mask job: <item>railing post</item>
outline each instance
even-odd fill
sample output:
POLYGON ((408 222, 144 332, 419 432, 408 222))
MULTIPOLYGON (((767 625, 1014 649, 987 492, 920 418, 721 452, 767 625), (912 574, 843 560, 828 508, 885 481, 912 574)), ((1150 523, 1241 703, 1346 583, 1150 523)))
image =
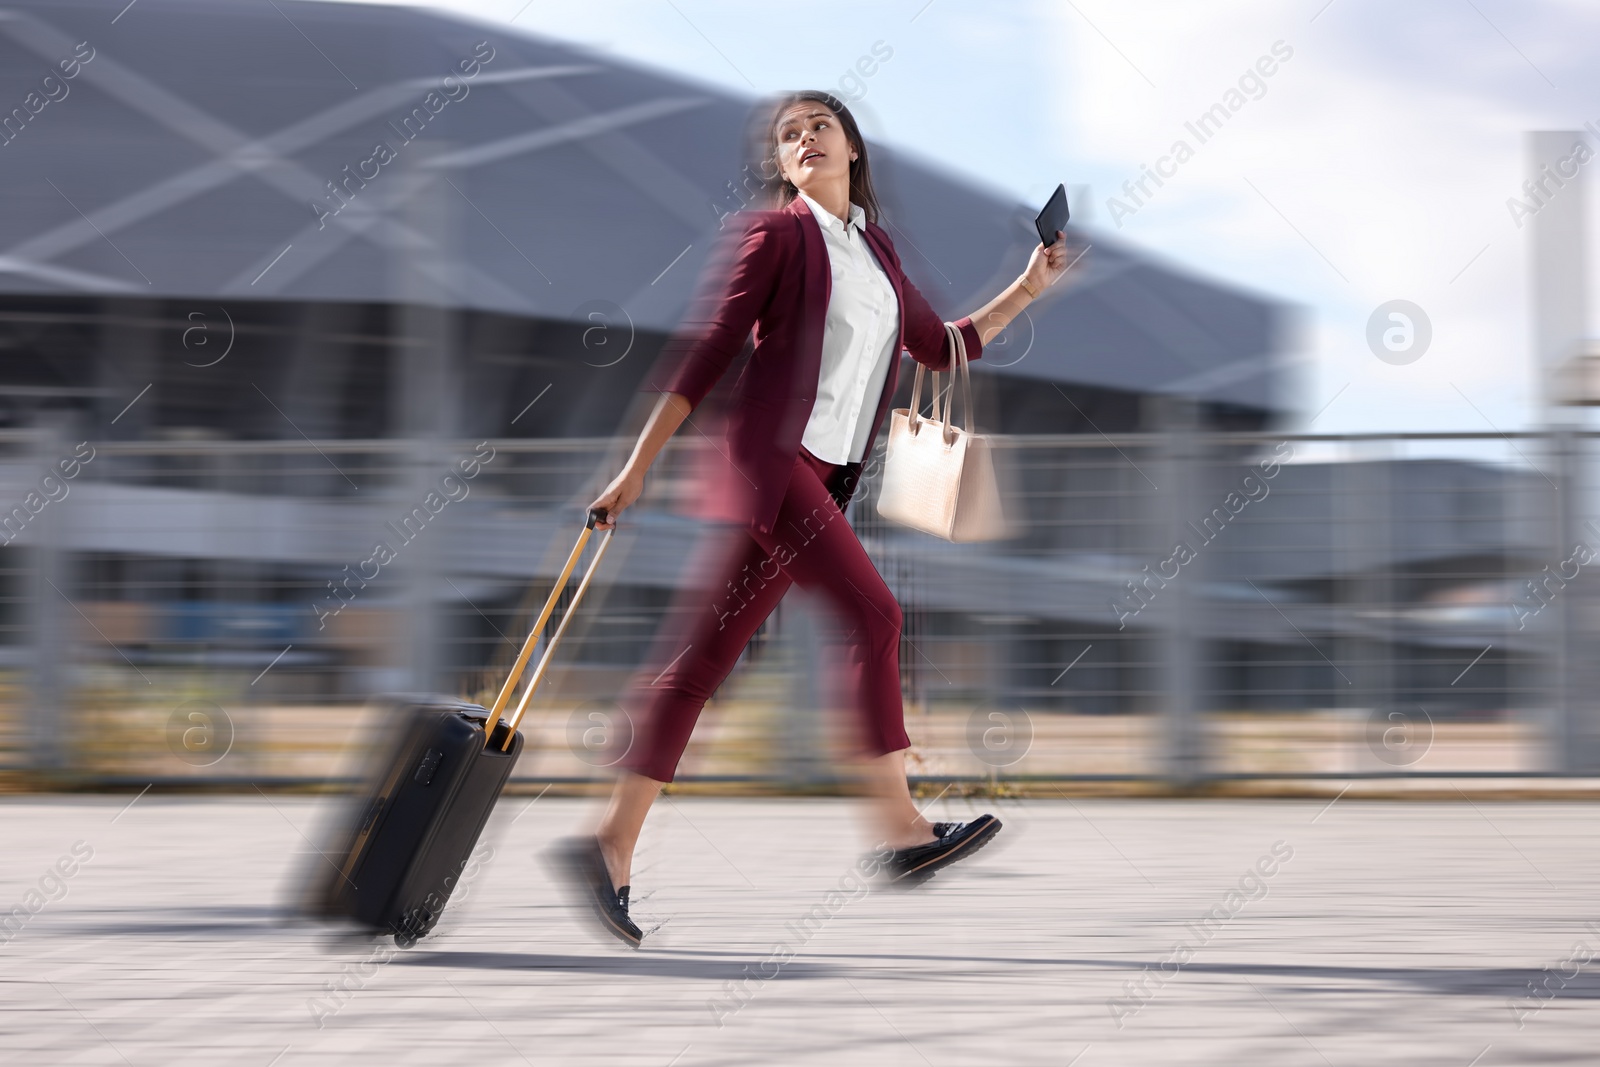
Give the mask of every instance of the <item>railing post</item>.
MULTIPOLYGON (((74 641, 66 598, 70 587, 62 544, 68 497, 44 507, 31 524, 31 547, 26 550, 31 561, 29 597, 32 635, 30 672, 31 704, 28 728, 30 764, 36 770, 59 773, 69 767, 68 731, 63 729, 63 718, 69 714, 68 695, 63 679, 66 665, 71 660, 74 641)), ((36 428, 30 448, 36 472, 42 472, 64 454, 62 428, 58 422, 45 421, 36 428)))
POLYGON ((1153 604, 1160 652, 1164 735, 1163 768, 1169 783, 1179 789, 1190 789, 1202 783, 1210 772, 1203 695, 1205 670, 1199 592, 1211 549, 1194 543, 1196 537, 1186 529, 1189 521, 1202 513, 1208 473, 1195 400, 1170 396, 1157 402, 1160 421, 1159 501, 1155 517, 1155 560, 1168 560, 1178 542, 1188 542, 1195 550, 1195 557, 1162 587, 1153 604))
MULTIPOLYGON (((1552 768, 1568 774, 1591 773, 1600 763, 1600 728, 1592 693, 1594 649, 1583 632, 1593 575, 1584 575, 1580 567, 1577 575, 1559 593, 1555 602, 1557 631, 1554 652, 1554 716, 1552 768)), ((1569 424, 1552 428, 1550 441, 1556 485, 1551 571, 1560 571, 1560 562, 1572 558, 1576 544, 1595 545, 1595 538, 1582 527, 1583 470, 1582 439, 1569 424)))
POLYGON ((1341 625, 1355 632, 1347 643, 1350 653, 1344 669, 1349 681, 1335 673, 1330 681, 1336 689, 1346 689, 1367 713, 1364 729, 1366 737, 1389 738, 1392 744, 1379 743, 1382 755, 1370 748, 1378 770, 1407 770, 1422 754, 1409 743, 1423 727, 1425 707, 1401 701, 1396 659, 1399 632, 1395 612, 1399 609, 1394 574, 1396 563, 1393 505, 1397 497, 1394 442, 1373 440, 1351 451, 1347 466, 1352 492, 1337 506, 1345 521, 1352 525, 1351 550, 1339 579, 1353 593, 1341 625), (1368 613, 1365 636, 1348 621, 1358 619, 1368 613))
POLYGON ((775 747, 770 760, 777 779, 792 787, 809 788, 828 778, 823 737, 829 706, 835 698, 848 702, 854 697, 848 686, 822 684, 825 659, 819 621, 815 613, 823 608, 793 590, 782 600, 772 618, 786 652, 786 668, 792 680, 787 707, 781 713, 770 741, 775 747))

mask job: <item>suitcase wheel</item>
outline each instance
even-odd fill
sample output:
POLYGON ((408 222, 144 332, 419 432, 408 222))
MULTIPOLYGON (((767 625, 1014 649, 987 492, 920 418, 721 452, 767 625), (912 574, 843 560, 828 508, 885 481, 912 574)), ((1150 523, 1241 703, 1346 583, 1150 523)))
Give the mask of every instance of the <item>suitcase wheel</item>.
POLYGON ((393 935, 394 943, 401 948, 411 948, 419 940, 430 932, 436 924, 439 916, 431 910, 420 906, 407 912, 396 926, 393 935))

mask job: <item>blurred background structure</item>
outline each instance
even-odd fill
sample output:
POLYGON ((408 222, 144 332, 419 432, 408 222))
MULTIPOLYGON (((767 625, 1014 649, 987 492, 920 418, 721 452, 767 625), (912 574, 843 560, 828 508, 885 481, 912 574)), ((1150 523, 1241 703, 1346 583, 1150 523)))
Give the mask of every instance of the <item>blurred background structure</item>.
MULTIPOLYGON (((744 204, 738 150, 749 101, 588 50, 445 15, 377 6, 142 0, 112 49, 97 47, 103 4, 10 0, 0 12, 1 167, 8 210, 0 214, 0 576, 5 766, 28 780, 316 782, 335 774, 371 695, 401 690, 482 694, 507 662, 579 527, 584 503, 615 470, 639 422, 639 383, 685 308, 724 218, 744 204)), ((1291 431, 1296 308, 1159 262, 1090 225, 1082 275, 988 347, 975 375, 982 426, 1007 438, 1022 534, 999 545, 951 546, 878 521, 871 483, 850 514, 907 612, 902 662, 920 774, 931 779, 1038 781, 1584 773, 1600 762, 1587 651, 1598 626, 1583 547, 1599 544, 1587 432, 1559 413, 1588 398, 1581 373, 1539 433, 1317 435, 1291 431), (1436 459, 1444 439, 1481 459, 1436 459)), ((686 508, 715 435, 715 399, 661 459, 642 505, 629 516, 538 709, 521 778, 572 782, 600 775, 622 718, 613 700, 643 656, 699 533, 686 508)), ((714 702, 683 778, 827 785, 834 732, 816 708, 817 627, 792 596, 752 644, 745 668, 714 702)), ((874 144, 873 163, 887 220, 910 276, 948 319, 973 310, 1026 264, 1033 212, 874 144)), ((1552 287, 1538 314, 1553 381, 1583 343, 1581 185, 1531 222, 1552 287)), ((1580 133, 1532 138, 1530 174, 1580 133)))

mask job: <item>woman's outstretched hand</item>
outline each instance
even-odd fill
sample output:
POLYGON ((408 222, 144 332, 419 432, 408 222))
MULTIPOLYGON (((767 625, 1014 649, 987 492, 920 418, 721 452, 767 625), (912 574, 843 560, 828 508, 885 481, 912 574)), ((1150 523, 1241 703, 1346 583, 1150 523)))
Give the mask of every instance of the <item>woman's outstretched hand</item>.
POLYGON ((1040 244, 1034 248, 1025 273, 1026 278, 1035 291, 1041 293, 1056 282, 1080 261, 1088 246, 1078 248, 1070 245, 1064 231, 1057 230, 1058 240, 1048 247, 1040 244))
POLYGON ((628 467, 623 470, 589 506, 590 510, 602 509, 606 516, 604 521, 596 523, 596 529, 609 530, 615 528, 617 516, 640 497, 643 487, 643 477, 628 467))

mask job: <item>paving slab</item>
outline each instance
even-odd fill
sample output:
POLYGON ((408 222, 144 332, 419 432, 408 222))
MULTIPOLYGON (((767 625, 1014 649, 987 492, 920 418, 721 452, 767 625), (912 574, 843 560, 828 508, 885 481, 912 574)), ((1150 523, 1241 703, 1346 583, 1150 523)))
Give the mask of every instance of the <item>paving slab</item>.
POLYGON ((288 920, 284 912, 336 800, 293 797, 182 798, 10 797, 0 801, 0 912, 12 918, 0 935, 0 1063, 267 1066, 276 1065, 596 1064, 665 1067, 766 1064, 841 1065, 1434 1065, 1450 1067, 1600 1063, 1600 823, 1593 803, 1180 800, 937 801, 930 812, 949 819, 993 809, 1006 824, 994 846, 911 893, 865 891, 853 874, 866 841, 853 804, 840 800, 666 798, 651 816, 635 870, 635 913, 650 933, 642 952, 592 939, 550 878, 541 851, 592 816, 594 800, 507 798, 494 817, 463 890, 435 934, 407 952, 288 920))

